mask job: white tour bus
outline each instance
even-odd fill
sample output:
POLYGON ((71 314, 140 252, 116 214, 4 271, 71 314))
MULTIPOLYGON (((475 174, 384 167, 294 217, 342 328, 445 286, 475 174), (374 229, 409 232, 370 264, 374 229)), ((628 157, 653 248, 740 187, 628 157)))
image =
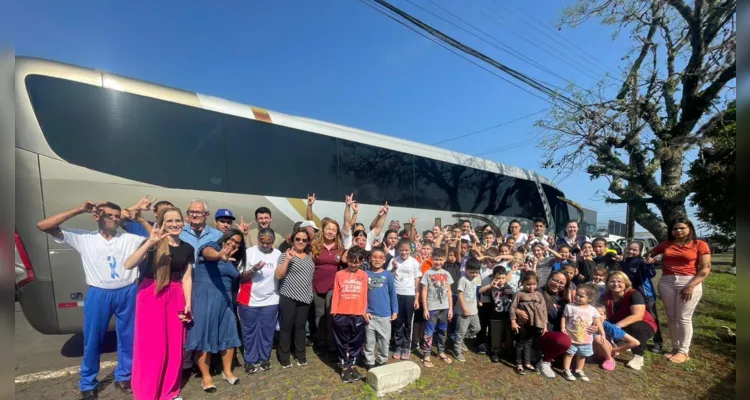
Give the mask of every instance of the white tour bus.
MULTIPOLYGON (((430 229, 433 224, 446 225, 467 217, 475 225, 489 223, 504 232, 512 219, 519 219, 527 231, 533 218, 544 218, 553 230, 562 228, 568 217, 567 202, 558 188, 534 172, 418 143, 310 119, 283 114, 208 96, 131 79, 95 70, 45 60, 17 57, 15 79, 16 101, 16 256, 18 295, 24 314, 35 329, 46 334, 79 332, 82 325, 82 307, 87 289, 78 253, 34 228, 37 221, 81 204, 84 200, 111 201, 127 208, 146 194, 174 203, 184 211, 191 199, 207 199, 212 211, 225 207, 251 221, 256 207, 267 206, 273 211, 273 227, 282 234, 288 234, 294 222, 305 219, 306 194, 316 193, 315 220, 327 216, 342 220, 344 195, 353 192, 361 205, 360 221, 367 225, 386 200, 392 208, 387 220, 405 221, 416 215, 419 230, 430 229)), ((84 214, 65 223, 68 228, 96 229, 91 217, 84 214)))

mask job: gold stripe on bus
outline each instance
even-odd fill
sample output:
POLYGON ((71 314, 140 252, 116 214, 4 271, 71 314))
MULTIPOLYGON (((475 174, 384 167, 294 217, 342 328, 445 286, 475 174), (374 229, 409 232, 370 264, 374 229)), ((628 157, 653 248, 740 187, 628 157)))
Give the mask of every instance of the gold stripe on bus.
MULTIPOLYGON (((289 202, 300 215, 306 220, 307 208, 307 201, 304 199, 300 199, 286 198, 289 202)), ((319 217, 313 212, 313 220, 318 227, 320 228, 321 221, 319 217)))
POLYGON ((272 123, 272 121, 269 113, 267 110, 260 108, 251 106, 252 111, 256 120, 263 121, 268 123, 272 123))

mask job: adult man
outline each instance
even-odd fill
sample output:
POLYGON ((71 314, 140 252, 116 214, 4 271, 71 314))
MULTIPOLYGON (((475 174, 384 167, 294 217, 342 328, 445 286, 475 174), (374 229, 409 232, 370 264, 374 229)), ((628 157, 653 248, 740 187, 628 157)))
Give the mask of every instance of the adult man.
POLYGON ((60 213, 39 222, 37 228, 54 237, 56 242, 69 245, 80 253, 86 279, 89 288, 84 301, 84 349, 80 381, 81 399, 96 399, 98 386, 97 378, 100 362, 100 348, 112 316, 115 315, 118 344, 117 355, 118 363, 115 369, 115 387, 126 393, 132 393, 130 381, 132 368, 136 287, 137 270, 127 270, 123 267, 125 259, 134 252, 143 241, 142 237, 133 234, 117 232, 121 217, 121 207, 110 202, 98 203, 86 201, 81 206, 60 213), (93 213, 93 219, 98 225, 98 231, 59 228, 62 224, 71 218, 84 213, 93 213))
POLYGON ((204 200, 197 199, 190 202, 186 212, 187 216, 187 220, 183 231, 180 235, 180 239, 191 245, 196 250, 195 259, 198 260, 198 253, 200 248, 207 243, 217 241, 223 233, 217 229, 206 226, 207 217, 210 213, 208 203, 204 200))
POLYGON ((215 223, 216 229, 224 233, 231 229, 236 219, 231 211, 227 209, 218 209, 215 215, 215 223))
POLYGON ((530 235, 525 245, 529 250, 536 243, 541 241, 544 245, 554 246, 555 242, 554 237, 555 236, 546 234, 546 224, 544 220, 539 218, 533 220, 533 231, 530 235))
MULTIPOLYGON (((265 207, 259 207, 255 212, 255 220, 258 228, 248 229, 245 234, 245 238, 248 248, 257 245, 257 237, 260 229, 271 227, 272 219, 271 209, 265 207)), ((275 238, 274 247, 278 248, 285 239, 285 238, 275 231, 275 238)))

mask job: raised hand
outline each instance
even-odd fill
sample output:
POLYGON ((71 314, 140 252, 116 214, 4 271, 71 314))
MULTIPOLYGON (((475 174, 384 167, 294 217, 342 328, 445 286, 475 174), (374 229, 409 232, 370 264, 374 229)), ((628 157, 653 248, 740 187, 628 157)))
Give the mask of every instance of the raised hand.
POLYGON ((349 195, 345 195, 345 205, 348 206, 352 206, 352 205, 354 202, 354 194, 352 193, 349 195))
POLYGON ((307 202, 308 206, 312 206, 315 202, 316 201, 316 197, 315 193, 313 193, 307 195, 307 202))
POLYGON ((156 200, 156 198, 152 199, 149 198, 149 195, 145 195, 137 204, 130 208, 136 209, 140 211, 145 211, 150 210, 152 205, 156 200))
POLYGON ((220 257, 222 261, 234 262, 237 260, 231 257, 237 250, 232 246, 228 243, 225 242, 222 247, 221 251, 219 253, 220 257))
POLYGON ((152 228, 148 239, 147 239, 149 243, 153 245, 157 243, 163 239, 164 238, 168 236, 168 231, 167 233, 165 228, 164 230, 159 224, 155 224, 152 228))
POLYGON ((84 201, 80 207, 79 205, 79 209, 83 212, 89 213, 93 213, 97 211, 97 209, 104 203, 96 203, 89 201, 84 201))
POLYGON ((386 201, 383 207, 385 214, 383 215, 387 215, 389 212, 389 206, 387 201, 386 201))
POLYGON ((358 212, 359 210, 359 204, 358 202, 354 202, 350 204, 351 208, 354 212, 358 212))
POLYGON ((418 218, 414 216, 412 216, 409 221, 409 222, 414 229, 416 229, 416 224, 418 220, 418 218))
POLYGON ((246 223, 244 222, 244 218, 242 215, 240 218, 240 223, 239 225, 235 224, 236 227, 246 236, 249 232, 253 223, 253 221, 248 222, 250 223, 246 223))
POLYGON ((290 261, 295 257, 297 256, 297 252, 292 248, 291 248, 287 250, 285 254, 286 254, 286 259, 290 261))

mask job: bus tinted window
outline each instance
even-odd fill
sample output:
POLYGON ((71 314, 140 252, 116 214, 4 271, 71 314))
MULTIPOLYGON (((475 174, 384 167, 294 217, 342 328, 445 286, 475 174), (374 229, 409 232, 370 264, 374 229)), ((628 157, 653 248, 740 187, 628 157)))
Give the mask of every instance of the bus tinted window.
POLYGON ((215 113, 178 104, 61 79, 33 75, 26 78, 26 85, 41 128, 52 150, 67 162, 105 173, 142 182, 176 188, 215 191, 226 191, 224 151, 224 137, 222 133, 220 116, 215 113))
POLYGON ((386 201, 392 206, 414 207, 414 187, 413 156, 408 154, 340 139, 338 146, 340 185, 344 191, 354 192, 356 201, 371 204, 382 204, 386 201))
POLYGON ((226 115, 224 121, 226 140, 228 186, 229 192, 298 198, 305 198, 308 193, 315 193, 319 200, 342 201, 344 196, 339 192, 336 150, 337 143, 335 138, 273 124, 226 115))
POLYGON ((555 233, 559 235, 563 233, 566 223, 569 219, 568 204, 559 199, 558 196, 562 197, 564 193, 550 186, 542 184, 542 187, 550 205, 555 224, 555 233))
POLYGON ((544 217, 544 209, 534 182, 492 173, 482 170, 457 165, 415 156, 415 173, 417 208, 442 209, 446 208, 460 212, 529 218, 544 217))

